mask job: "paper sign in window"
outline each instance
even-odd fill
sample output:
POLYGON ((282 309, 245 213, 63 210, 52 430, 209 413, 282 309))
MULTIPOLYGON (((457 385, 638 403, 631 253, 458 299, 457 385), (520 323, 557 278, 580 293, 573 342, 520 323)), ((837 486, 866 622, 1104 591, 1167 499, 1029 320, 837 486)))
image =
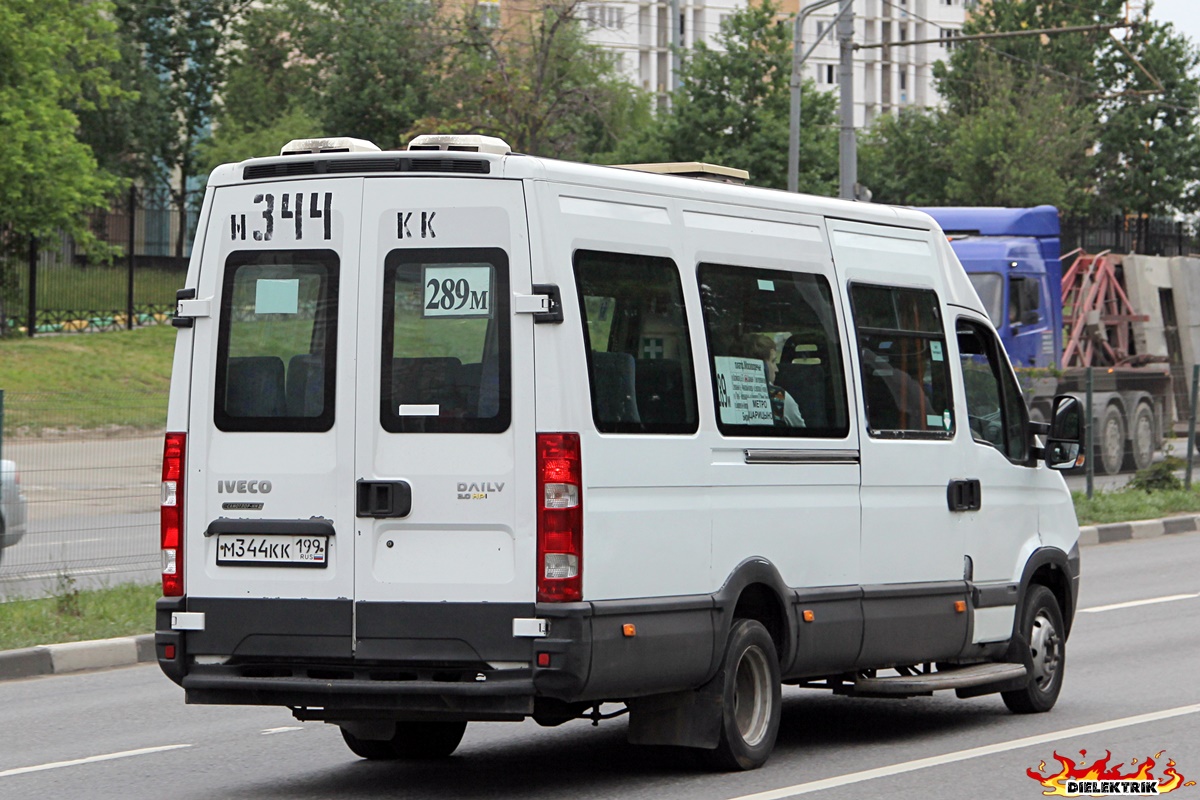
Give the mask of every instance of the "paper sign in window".
POLYGON ((494 300, 492 286, 492 266, 455 264, 444 266, 425 266, 422 272, 423 289, 422 317, 491 317, 494 300))
POLYGON ((255 314, 296 314, 298 310, 299 279, 258 279, 255 285, 255 314))
POLYGON ((767 384, 765 365, 761 359, 725 356, 714 356, 714 362, 717 384, 718 403, 721 423, 740 425, 774 425, 774 419, 767 384))

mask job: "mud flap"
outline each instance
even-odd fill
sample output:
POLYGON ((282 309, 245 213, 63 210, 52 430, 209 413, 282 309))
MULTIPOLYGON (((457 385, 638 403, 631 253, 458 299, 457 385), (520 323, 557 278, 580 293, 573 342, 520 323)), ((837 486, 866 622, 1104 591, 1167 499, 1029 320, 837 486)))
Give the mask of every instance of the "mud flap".
POLYGON ((627 736, 629 743, 641 745, 669 745, 713 750, 718 746, 722 726, 724 673, 723 669, 700 689, 648 696, 627 701, 630 717, 627 736))

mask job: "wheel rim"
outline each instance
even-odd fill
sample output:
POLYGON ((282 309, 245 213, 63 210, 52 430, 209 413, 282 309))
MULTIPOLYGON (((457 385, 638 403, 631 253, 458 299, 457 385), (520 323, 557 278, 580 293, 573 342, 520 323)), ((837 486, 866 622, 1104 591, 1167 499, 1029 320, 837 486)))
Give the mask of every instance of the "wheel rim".
POLYGON ((771 699, 770 674, 765 653, 758 646, 750 646, 742 655, 737 665, 733 700, 734 716, 740 736, 747 746, 754 747, 761 743, 765 737, 769 726, 771 699))
POLYGON ((1034 685, 1041 691, 1049 691, 1053 686, 1058 676, 1061 659, 1060 641, 1053 622, 1045 612, 1039 612, 1033 623, 1030 639, 1030 647, 1032 656, 1034 685))

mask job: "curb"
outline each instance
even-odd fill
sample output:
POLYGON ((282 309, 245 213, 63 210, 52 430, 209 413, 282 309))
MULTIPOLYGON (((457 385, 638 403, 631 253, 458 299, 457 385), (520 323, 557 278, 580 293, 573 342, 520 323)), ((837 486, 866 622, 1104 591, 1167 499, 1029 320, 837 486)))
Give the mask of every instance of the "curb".
POLYGON ((156 661, 153 633, 138 636, 38 646, 8 651, 0 652, 0 680, 12 679, 133 665, 142 662, 156 661))
MULTIPOLYGON (((39 646, 0 652, 0 681, 14 679, 117 667, 157 661, 153 633, 130 637, 39 646)), ((1200 531, 1200 515, 1186 515, 1159 519, 1080 527, 1080 546, 1086 546, 1200 531)))
POLYGON ((1200 529, 1200 515, 1185 515, 1153 520, 1147 520, 1080 527, 1080 546, 1110 543, 1138 539, 1152 538, 1165 535, 1194 532, 1200 529))

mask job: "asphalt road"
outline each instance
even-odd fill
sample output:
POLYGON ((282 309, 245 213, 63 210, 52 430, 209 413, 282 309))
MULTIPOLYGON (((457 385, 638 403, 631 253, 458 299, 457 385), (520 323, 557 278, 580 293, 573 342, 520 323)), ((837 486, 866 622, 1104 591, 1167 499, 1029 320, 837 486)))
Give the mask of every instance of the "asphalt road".
POLYGON ((141 437, 36 439, 7 439, 4 445, 5 457, 17 461, 29 514, 28 533, 18 544, 5 550, 0 561, 0 599, 36 596, 57 590, 61 574, 69 575, 80 589, 131 581, 153 583, 158 579, 160 554, 158 514, 161 470, 162 434, 141 437))
MULTIPOLYGON (((812 794, 824 800, 883 798, 1039 798, 1043 788, 1025 774, 1045 760, 1047 776, 1057 771, 1054 752, 1089 763, 1110 750, 1115 763, 1127 765, 1164 751, 1159 770, 1170 757, 1185 779, 1200 780, 1200 685, 1193 671, 1200 656, 1200 533, 1085 548, 1081 610, 1069 643, 1065 689, 1055 710, 1045 715, 1011 716, 997 696, 958 701, 951 693, 899 701, 837 698, 811 691, 788 689, 777 751, 765 767, 753 773, 718 775, 699 771, 689 751, 628 746, 622 718, 593 727, 581 721, 546 730, 531 723, 472 723, 461 747, 450 760, 426 764, 368 763, 351 755, 332 726, 295 722, 284 709, 186 706, 179 690, 150 665, 102 672, 0 683, 0 797, 12 800, 60 796, 96 798, 378 798, 613 798, 683 800, 764 800, 812 794)), ((1173 797, 1200 797, 1200 786, 1180 788, 1173 797)))

